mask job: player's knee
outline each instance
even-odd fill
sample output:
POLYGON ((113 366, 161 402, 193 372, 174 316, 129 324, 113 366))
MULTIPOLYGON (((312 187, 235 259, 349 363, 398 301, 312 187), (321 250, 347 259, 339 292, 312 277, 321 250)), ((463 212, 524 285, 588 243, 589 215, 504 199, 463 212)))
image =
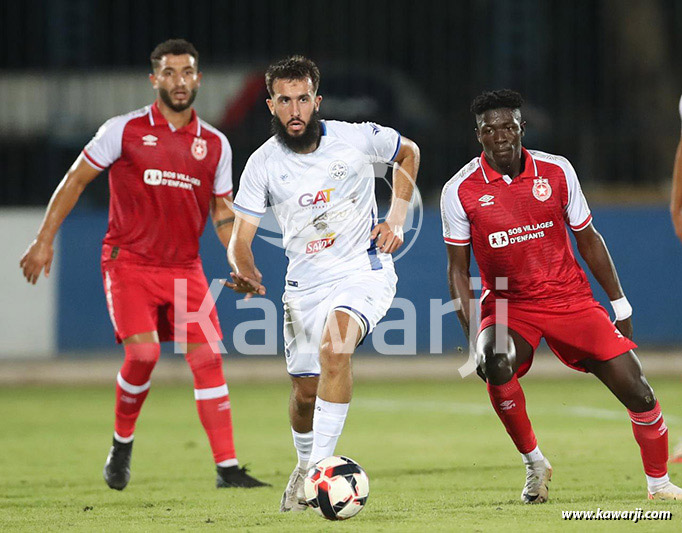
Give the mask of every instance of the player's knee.
POLYGON ((653 390, 646 380, 642 377, 635 386, 631 388, 630 398, 627 407, 631 410, 638 412, 643 412, 653 410, 657 401, 653 390))
POLYGON ((494 349, 493 345, 484 347, 481 359, 486 376, 491 377, 509 377, 510 379, 513 372, 512 363, 510 354, 506 353, 501 353, 494 349))
POLYGON ((333 374, 345 372, 350 365, 351 354, 344 351, 335 349, 333 342, 329 341, 330 342, 323 342, 320 348, 320 364, 328 374, 333 374))
POLYGON ((220 353, 216 353, 209 344, 203 344, 188 352, 185 356, 186 360, 193 372, 199 369, 210 367, 222 367, 222 359, 220 353))
POLYGON ((139 363, 147 365, 155 365, 160 356, 160 345, 155 343, 144 343, 140 344, 135 343, 124 346, 126 360, 130 362, 139 363))

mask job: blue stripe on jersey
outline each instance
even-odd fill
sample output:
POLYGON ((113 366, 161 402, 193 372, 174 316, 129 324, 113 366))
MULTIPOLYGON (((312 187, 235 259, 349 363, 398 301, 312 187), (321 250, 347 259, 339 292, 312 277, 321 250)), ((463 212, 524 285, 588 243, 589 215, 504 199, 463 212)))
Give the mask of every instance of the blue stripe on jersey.
POLYGON ((245 208, 240 206, 235 203, 233 203, 233 209, 240 212, 253 216, 255 216, 259 218, 263 217, 265 213, 259 213, 245 208))
MULTIPOLYGON (((369 248, 367 250, 369 260, 370 264, 372 270, 378 270, 382 269, 382 265, 380 261, 377 256, 376 243, 374 239, 371 239, 369 248)), ((371 213, 372 221, 371 231, 374 229, 375 225, 374 223, 375 217, 373 209, 371 213)))
POLYGON ((319 373, 301 373, 299 374, 289 373, 290 376, 295 377, 316 377, 320 375, 319 373))
POLYGON ((390 160, 392 162, 394 161, 400 149, 401 145, 401 137, 400 133, 396 131, 398 134, 398 140, 396 148, 394 153, 390 160))
POLYGON ((327 134, 327 129, 326 125, 324 121, 322 121, 320 122, 321 128, 321 135, 323 135, 323 136, 327 134))

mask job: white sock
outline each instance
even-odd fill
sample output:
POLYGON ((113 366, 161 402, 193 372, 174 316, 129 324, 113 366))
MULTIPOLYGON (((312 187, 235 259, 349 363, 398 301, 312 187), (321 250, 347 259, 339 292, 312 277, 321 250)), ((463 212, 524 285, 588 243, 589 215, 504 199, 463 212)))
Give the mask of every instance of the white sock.
POLYGON ((233 459, 228 459, 215 464, 217 465, 215 466, 224 467, 238 466, 238 460, 235 458, 231 458, 233 459))
POLYGON ((296 432, 292 427, 292 433, 294 444, 298 457, 298 463, 297 467, 304 470, 307 469, 313 445, 313 431, 302 433, 296 432))
POLYGON ((349 403, 334 403, 325 401, 317 397, 316 400, 313 421, 313 427, 314 439, 309 464, 311 466, 323 459, 333 455, 338 439, 341 434, 349 408, 349 403))
POLYGON ((530 453, 521 454, 525 465, 528 465, 534 462, 540 461, 544 459, 544 456, 537 445, 530 453))
POLYGON ((129 437, 122 437, 119 435, 114 431, 114 439, 119 442, 122 443, 129 443, 133 441, 134 437, 134 435, 130 435, 129 437))
POLYGON ((653 477, 646 475, 647 484, 649 493, 652 494, 662 489, 670 482, 668 474, 663 475, 665 476, 659 477, 653 477))

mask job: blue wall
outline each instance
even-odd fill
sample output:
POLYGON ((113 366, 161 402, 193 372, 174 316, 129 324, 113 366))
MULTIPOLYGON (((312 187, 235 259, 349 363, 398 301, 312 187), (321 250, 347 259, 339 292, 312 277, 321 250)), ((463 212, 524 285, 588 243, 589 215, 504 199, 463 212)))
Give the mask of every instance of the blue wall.
MULTIPOLYGON (((660 345, 682 344, 681 312, 679 303, 682 296, 682 247, 673 234, 667 209, 663 207, 594 208, 595 225, 605 238, 616 265, 626 293, 634 308, 635 339, 639 344, 660 345)), ((106 350, 115 346, 113 334, 106 307, 99 262, 101 241, 107 226, 107 212, 75 211, 65 222, 61 234, 58 303, 58 347, 60 352, 106 350)), ((439 215, 436 210, 425 210, 421 233, 411 249, 395 266, 400 278, 397 295, 412 301, 417 309, 419 351, 429 351, 429 299, 434 298, 447 299, 446 264, 444 245, 442 241, 439 215)), ((279 310, 286 264, 282 251, 256 238, 254 248, 257 264, 263 274, 269 297, 279 310)), ((217 304, 228 353, 236 353, 230 339, 231 333, 239 322, 262 319, 264 314, 258 310, 236 310, 236 296, 226 289, 221 294, 217 304)), ((208 279, 227 277, 228 273, 224 252, 210 227, 202 238, 201 252, 208 279)), ((465 342, 455 316, 451 314, 444 318, 443 345, 447 351, 465 342)), ((605 303, 607 298, 591 277, 597 299, 605 303)), ((402 318, 402 312, 393 308, 388 314, 387 320, 402 318)), ((253 343, 262 342, 263 335, 256 332, 246 339, 253 343)), ((403 335, 397 333, 386 337, 389 343, 398 342, 403 335)), ((281 313, 278 312, 278 341, 281 347, 281 313)), ((371 348, 371 342, 365 342, 364 351, 371 348)))

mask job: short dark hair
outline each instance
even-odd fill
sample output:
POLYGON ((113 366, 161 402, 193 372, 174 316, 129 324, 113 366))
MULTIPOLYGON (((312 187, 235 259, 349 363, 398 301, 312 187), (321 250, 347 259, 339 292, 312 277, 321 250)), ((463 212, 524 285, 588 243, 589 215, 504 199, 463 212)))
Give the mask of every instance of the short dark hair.
POLYGON ((295 80, 310 79, 313 85, 314 91, 317 92, 320 80, 320 73, 318 68, 312 60, 300 55, 293 55, 270 65, 265 74, 265 80, 268 92, 271 96, 274 95, 273 87, 275 80, 280 79, 295 80))
POLYGON ((496 90, 484 92, 474 98, 470 109, 473 114, 480 115, 490 110, 503 108, 516 109, 520 109, 524 102, 520 93, 509 89, 496 90))
POLYGON ((193 44, 184 39, 169 39, 157 45, 150 55, 150 59, 153 71, 158 68, 162 58, 165 55, 179 55, 188 54, 192 56, 198 65, 199 58, 199 54, 193 44))

